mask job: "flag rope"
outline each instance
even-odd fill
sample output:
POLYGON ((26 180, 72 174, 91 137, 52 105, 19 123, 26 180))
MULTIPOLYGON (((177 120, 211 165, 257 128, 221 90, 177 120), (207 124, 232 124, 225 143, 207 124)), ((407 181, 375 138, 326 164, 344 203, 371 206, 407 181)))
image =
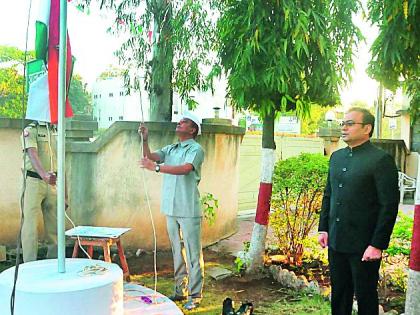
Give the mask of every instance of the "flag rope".
MULTIPOLYGON (((153 303, 156 304, 157 288, 157 241, 156 232, 153 215, 151 208, 149 195, 148 193, 146 181, 146 176, 144 168, 142 168, 142 180, 145 193, 145 198, 147 202, 148 209, 153 231, 154 247, 153 253, 154 263, 154 292, 153 303)), ((139 97, 141 113, 141 124, 144 125, 144 114, 142 97, 141 90, 140 79, 138 86, 139 90, 139 97)), ((144 142, 143 135, 144 134, 140 133, 141 143, 140 142, 141 154, 141 158, 145 157, 144 156, 143 146, 144 142)))

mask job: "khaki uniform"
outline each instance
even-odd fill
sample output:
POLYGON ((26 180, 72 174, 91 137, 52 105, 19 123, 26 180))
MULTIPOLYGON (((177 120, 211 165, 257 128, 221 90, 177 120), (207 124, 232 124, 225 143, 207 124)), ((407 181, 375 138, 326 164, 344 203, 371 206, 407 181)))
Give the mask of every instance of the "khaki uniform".
MULTIPOLYGON (((37 174, 31 162, 28 154, 26 154, 24 162, 26 171, 26 188, 24 198, 24 207, 23 211, 24 219, 21 236, 22 242, 23 258, 24 262, 33 261, 37 259, 38 247, 38 222, 42 213, 45 233, 45 238, 48 244, 47 258, 53 258, 57 257, 57 235, 56 231, 57 221, 57 200, 56 187, 49 185, 44 181, 36 177, 37 174)), ((22 140, 22 146, 24 150, 31 148, 36 148, 40 162, 45 171, 56 171, 56 165, 57 133, 52 127, 44 123, 33 123, 24 129, 22 140)))

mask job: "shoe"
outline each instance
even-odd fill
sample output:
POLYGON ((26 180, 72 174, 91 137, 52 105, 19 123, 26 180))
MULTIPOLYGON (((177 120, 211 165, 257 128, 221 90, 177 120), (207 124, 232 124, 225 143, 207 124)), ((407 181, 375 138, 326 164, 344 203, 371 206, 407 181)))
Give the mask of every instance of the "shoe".
POLYGON ((199 303, 197 302, 192 301, 188 301, 184 306, 183 304, 183 308, 186 310, 190 311, 195 309, 199 307, 199 303))
POLYGON ((176 295, 172 295, 168 297, 170 298, 169 299, 174 302, 183 301, 187 300, 187 297, 185 296, 176 295))

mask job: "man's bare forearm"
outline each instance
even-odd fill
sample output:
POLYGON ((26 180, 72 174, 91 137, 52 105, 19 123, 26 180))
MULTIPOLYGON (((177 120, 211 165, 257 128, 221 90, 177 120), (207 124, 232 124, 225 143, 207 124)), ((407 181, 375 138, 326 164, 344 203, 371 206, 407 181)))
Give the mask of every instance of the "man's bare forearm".
POLYGON ((43 178, 47 177, 46 176, 47 170, 45 170, 41 164, 38 154, 37 150, 34 148, 28 148, 27 151, 27 153, 31 162, 32 165, 36 172, 43 178))
POLYGON ((153 161, 155 161, 155 162, 160 160, 160 158, 158 154, 154 153, 151 152, 148 143, 148 141, 143 141, 143 152, 144 156, 153 161))

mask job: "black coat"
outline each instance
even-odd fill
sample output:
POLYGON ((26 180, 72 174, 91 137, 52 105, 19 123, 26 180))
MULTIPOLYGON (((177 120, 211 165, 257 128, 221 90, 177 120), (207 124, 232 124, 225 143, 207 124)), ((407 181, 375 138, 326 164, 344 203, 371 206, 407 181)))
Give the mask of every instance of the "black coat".
POLYGON ((388 154, 367 141, 361 145, 352 149, 348 147, 335 152, 331 155, 327 184, 324 194, 318 231, 328 231, 328 244, 333 250, 345 253, 362 253, 370 245, 383 250, 387 248, 398 211, 399 200, 398 183, 398 172, 393 158, 388 154))

